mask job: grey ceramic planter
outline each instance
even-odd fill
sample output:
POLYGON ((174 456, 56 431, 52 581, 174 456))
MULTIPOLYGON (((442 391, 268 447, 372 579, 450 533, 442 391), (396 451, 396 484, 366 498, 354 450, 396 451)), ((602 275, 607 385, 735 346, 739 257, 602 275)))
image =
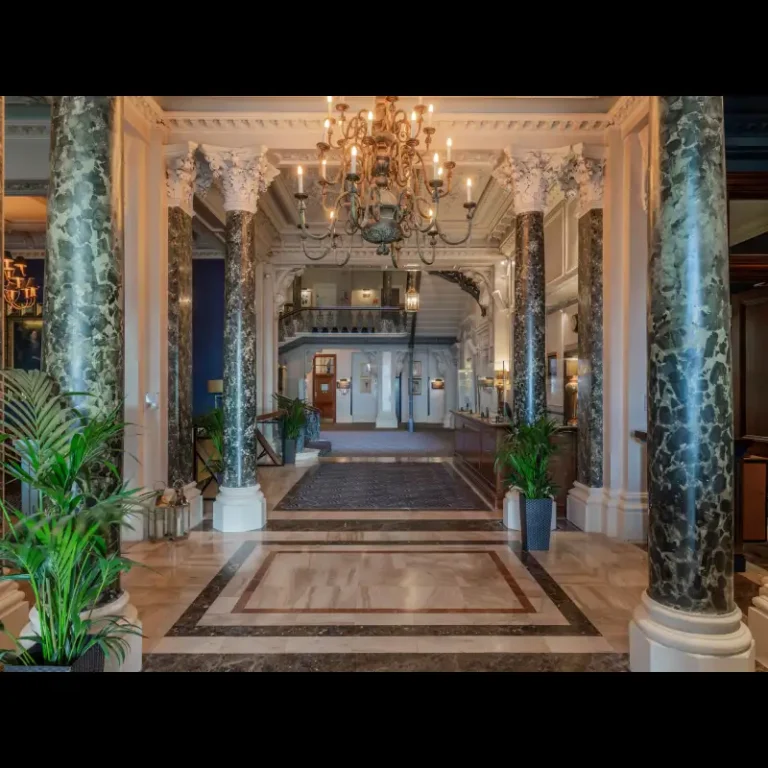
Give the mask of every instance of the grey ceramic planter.
MULTIPOLYGON (((4 672, 93 672, 103 672, 105 664, 104 652, 98 647, 91 647, 84 656, 78 659, 70 666, 51 666, 42 664, 36 665, 5 665, 3 669, 4 672)), ((40 656, 40 645, 34 645, 29 652, 33 659, 41 661, 40 656)))
POLYGON ((524 550, 545 551, 549 550, 550 546, 552 511, 552 499, 527 499, 522 493, 520 497, 521 511, 522 545, 524 550))

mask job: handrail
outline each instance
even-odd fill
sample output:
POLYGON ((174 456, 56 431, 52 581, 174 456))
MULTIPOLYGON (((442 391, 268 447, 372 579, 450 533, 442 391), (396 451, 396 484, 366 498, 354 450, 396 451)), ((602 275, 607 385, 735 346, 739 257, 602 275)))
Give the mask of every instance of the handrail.
POLYGON ((404 306, 390 306, 368 305, 343 305, 339 306, 317 306, 301 307, 279 315, 279 319, 288 318, 301 312, 310 311, 360 310, 383 311, 404 311, 404 306))

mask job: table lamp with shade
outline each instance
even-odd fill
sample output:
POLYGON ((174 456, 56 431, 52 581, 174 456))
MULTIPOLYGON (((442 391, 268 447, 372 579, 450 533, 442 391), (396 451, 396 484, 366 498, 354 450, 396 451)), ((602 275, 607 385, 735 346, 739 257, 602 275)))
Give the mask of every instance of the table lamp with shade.
POLYGON ((221 407, 221 402, 223 394, 223 380, 207 380, 207 392, 214 397, 214 407, 217 408, 221 407))

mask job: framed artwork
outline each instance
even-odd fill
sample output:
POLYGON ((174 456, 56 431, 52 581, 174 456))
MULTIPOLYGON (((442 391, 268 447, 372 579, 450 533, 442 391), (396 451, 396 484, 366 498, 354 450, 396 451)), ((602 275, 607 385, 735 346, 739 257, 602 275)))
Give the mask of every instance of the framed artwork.
POLYGON ((25 370, 41 370, 43 319, 38 317, 8 316, 6 322, 6 367, 25 370))
POLYGON ((364 378, 360 378, 360 394, 372 394, 372 381, 370 377, 366 377, 364 378))
POLYGON ((413 370, 412 375, 414 379, 420 379, 422 375, 422 365, 421 361, 413 361, 413 370))
POLYGON ((436 379, 431 382, 431 388, 434 390, 444 390, 445 386, 445 383, 443 379, 436 379))
POLYGON ((557 377, 558 373, 558 362, 556 353, 552 353, 547 356, 547 377, 551 379, 557 377))
POLYGON ((412 394, 415 396, 420 396, 422 393, 422 382, 421 378, 412 378, 412 394))
POLYGON ((306 308, 311 306, 312 298, 312 293, 311 289, 302 289, 300 294, 301 304, 301 308, 306 308))

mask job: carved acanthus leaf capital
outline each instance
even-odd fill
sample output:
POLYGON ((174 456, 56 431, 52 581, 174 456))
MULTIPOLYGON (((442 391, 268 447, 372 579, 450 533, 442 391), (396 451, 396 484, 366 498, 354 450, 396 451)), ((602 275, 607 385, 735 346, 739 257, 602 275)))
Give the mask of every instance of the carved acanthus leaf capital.
POLYGON ((197 172, 195 158, 197 144, 192 142, 179 143, 163 147, 166 165, 166 188, 169 208, 174 207, 179 207, 189 215, 193 216, 193 197, 197 172))
POLYGON ((548 198, 552 186, 558 182, 564 165, 567 161, 567 153, 563 150, 548 152, 533 150, 514 155, 511 149, 506 149, 501 163, 493 172, 494 178, 508 191, 512 193, 515 214, 534 212, 544 212, 548 207, 548 198))
POLYGON ((224 210, 229 211, 245 211, 256 214, 259 196, 265 192, 279 171, 266 160, 267 148, 230 148, 202 145, 201 149, 209 165, 215 179, 220 182, 224 198, 224 210))
POLYGON ((578 195, 579 202, 578 206, 577 217, 582 216, 590 210, 603 207, 605 164, 605 160, 588 157, 578 153, 575 158, 575 178, 578 185, 578 195))

